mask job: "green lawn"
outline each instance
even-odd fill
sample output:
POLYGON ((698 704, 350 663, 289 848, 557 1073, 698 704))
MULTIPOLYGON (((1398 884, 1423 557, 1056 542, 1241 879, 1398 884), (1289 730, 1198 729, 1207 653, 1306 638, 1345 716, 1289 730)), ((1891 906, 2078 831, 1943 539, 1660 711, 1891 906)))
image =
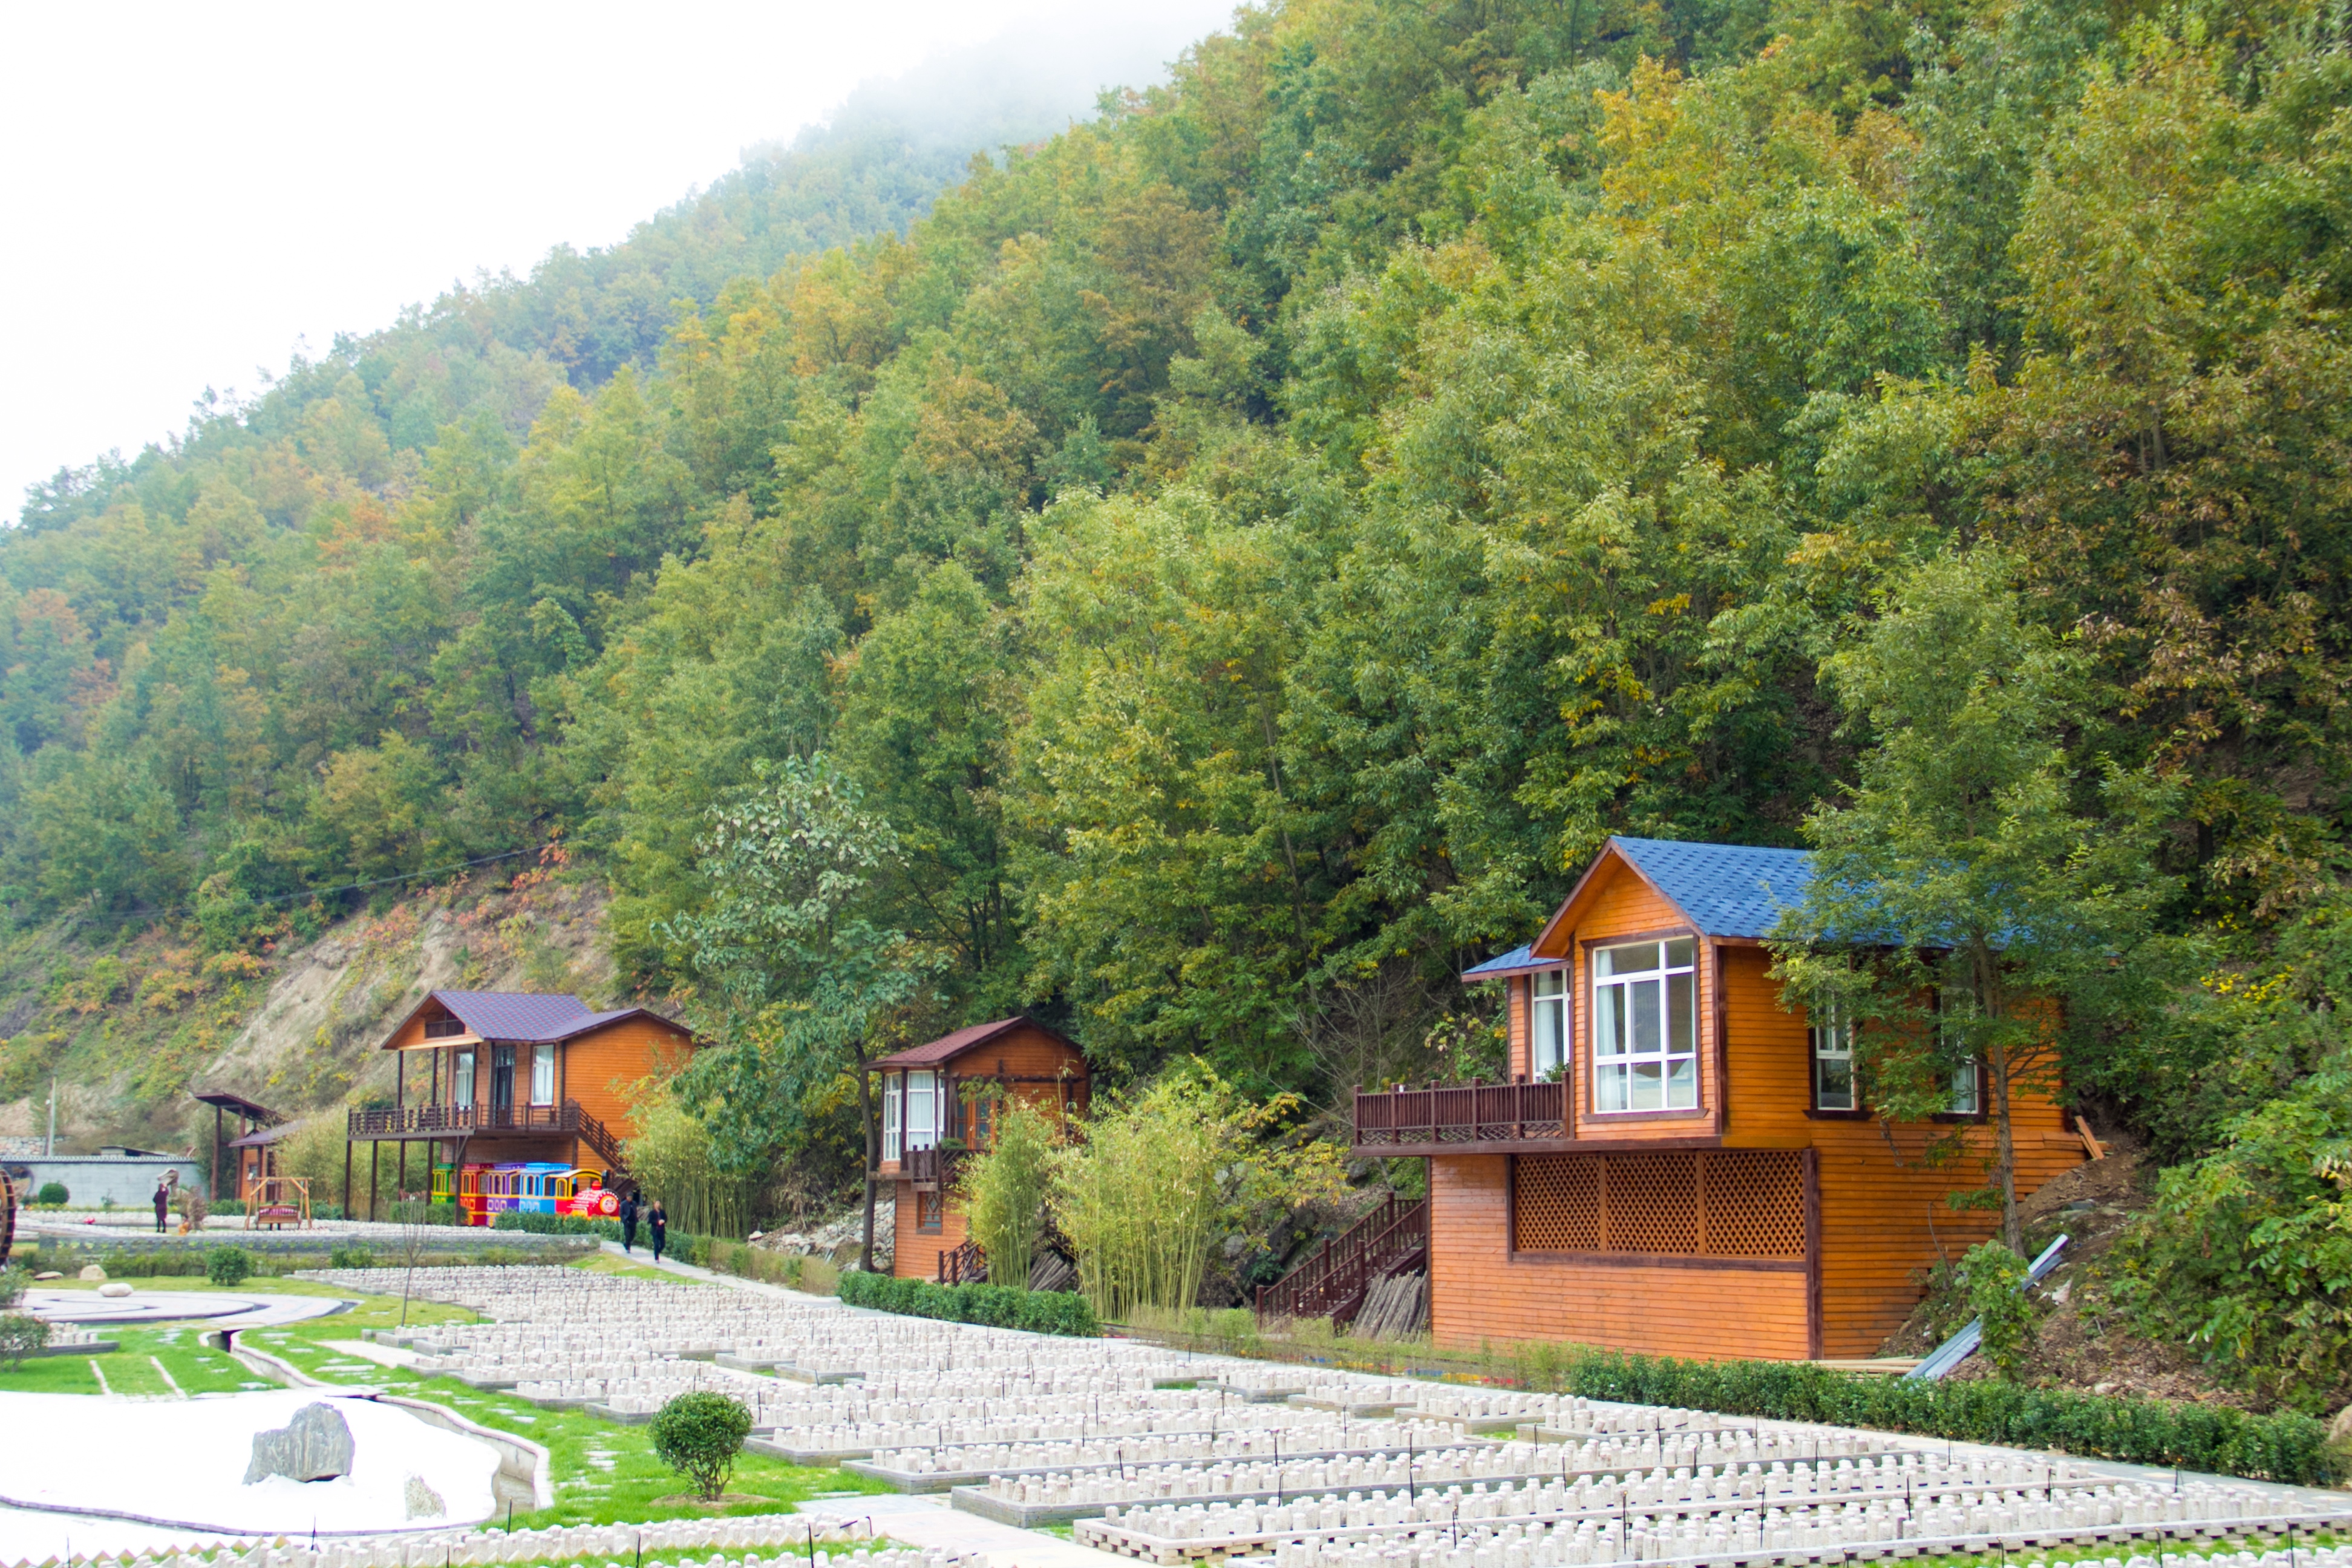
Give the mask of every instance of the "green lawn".
MULTIPOLYGON (((888 1490, 880 1484, 838 1470, 799 1468, 772 1458, 746 1454, 729 1489, 755 1500, 718 1510, 660 1500, 686 1490, 684 1482, 653 1454, 646 1426, 616 1424, 574 1410, 543 1410, 508 1394, 476 1390, 457 1381, 375 1364, 334 1345, 362 1339, 362 1330, 394 1328, 402 1319, 400 1296, 367 1294, 299 1279, 255 1278, 235 1291, 358 1297, 362 1304, 350 1312, 238 1334, 240 1342, 267 1351, 324 1380, 391 1388, 449 1406, 482 1425, 530 1437, 550 1449, 557 1502, 552 1509, 512 1517, 517 1529, 562 1524, 646 1522, 675 1518, 786 1510, 819 1493, 870 1494, 888 1490)), ((185 1394, 264 1386, 243 1366, 197 1343, 200 1323, 119 1331, 120 1351, 101 1355, 45 1357, 0 1373, 0 1390, 94 1394, 100 1392, 92 1362, 117 1394, 168 1394, 165 1372, 185 1394)), ((579 1265, 603 1273, 656 1278, 688 1289, 711 1287, 602 1256, 579 1265)), ((474 1320, 462 1309, 413 1300, 406 1310, 409 1326, 474 1320)), ((213 1290, 205 1280, 174 1279, 136 1282, 142 1290, 213 1290)), ((95 1282, 49 1281, 58 1288, 95 1289, 95 1282)), ((386 1283, 396 1290, 398 1271, 385 1268, 386 1283)))

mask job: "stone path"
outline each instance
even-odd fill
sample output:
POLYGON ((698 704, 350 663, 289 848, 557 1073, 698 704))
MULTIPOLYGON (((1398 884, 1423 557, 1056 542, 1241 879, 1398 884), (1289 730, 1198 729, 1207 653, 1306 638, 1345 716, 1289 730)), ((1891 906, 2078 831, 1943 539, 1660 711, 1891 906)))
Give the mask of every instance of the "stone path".
POLYGON ((130 1296, 106 1297, 94 1290, 30 1289, 24 1298, 25 1307, 31 1314, 52 1321, 118 1327, 184 1321, 204 1321, 214 1329, 245 1329, 281 1325, 349 1311, 358 1304, 355 1300, 260 1293, 248 1295, 205 1292, 159 1291, 135 1288, 130 1296))

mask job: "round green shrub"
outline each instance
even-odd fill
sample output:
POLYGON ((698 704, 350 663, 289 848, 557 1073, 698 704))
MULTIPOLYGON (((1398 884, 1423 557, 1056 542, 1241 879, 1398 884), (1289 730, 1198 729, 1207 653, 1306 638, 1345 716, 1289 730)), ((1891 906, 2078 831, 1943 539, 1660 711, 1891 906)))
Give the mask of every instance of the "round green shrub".
POLYGON ((0 1313, 0 1368, 12 1370, 47 1343, 50 1327, 46 1321, 26 1314, 0 1313))
POLYGON ((50 1205, 63 1205, 69 1202, 69 1190, 64 1183, 52 1181, 43 1184, 34 1197, 37 1204, 50 1205))
POLYGON ((253 1259, 244 1248, 234 1247, 220 1247, 207 1249, 205 1271, 207 1279, 215 1285, 233 1287, 245 1281, 253 1272, 253 1259))
POLYGON ((667 1400, 650 1425, 650 1435, 656 1456, 688 1479, 699 1497, 712 1500, 723 1496, 733 1465, 752 1426, 751 1412, 730 1396, 710 1392, 688 1392, 667 1400))

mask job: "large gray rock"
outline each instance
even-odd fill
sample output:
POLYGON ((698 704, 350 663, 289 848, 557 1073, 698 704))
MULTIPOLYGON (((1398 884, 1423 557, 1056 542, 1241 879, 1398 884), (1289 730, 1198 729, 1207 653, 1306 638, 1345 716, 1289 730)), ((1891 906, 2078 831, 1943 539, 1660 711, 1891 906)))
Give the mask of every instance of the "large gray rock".
POLYGON ((283 1476, 301 1481, 330 1479, 349 1474, 353 1461, 354 1439, 341 1414, 326 1404, 315 1403, 300 1408, 287 1427, 256 1433, 252 1439, 252 1456, 243 1482, 250 1485, 272 1476, 283 1476))

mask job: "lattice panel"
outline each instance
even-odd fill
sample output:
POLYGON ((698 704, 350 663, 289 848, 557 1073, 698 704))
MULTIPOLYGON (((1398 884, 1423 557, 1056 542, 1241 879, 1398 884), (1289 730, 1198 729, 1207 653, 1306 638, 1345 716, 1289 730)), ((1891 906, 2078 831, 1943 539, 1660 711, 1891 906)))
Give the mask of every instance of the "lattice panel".
POLYGON ((1513 1246, 1515 1250, 1792 1259, 1805 1256, 1802 1154, 1794 1151, 1631 1151, 1612 1153, 1524 1156, 1515 1162, 1513 1246))
POLYGON ((1805 1252, 1802 1155, 1795 1151, 1706 1152, 1700 1160, 1707 1252, 1709 1256, 1800 1258, 1805 1252))
POLYGON ((1609 1155, 1605 1173, 1606 1246, 1610 1251, 1670 1255, 1697 1255, 1701 1249, 1696 1156, 1690 1151, 1660 1151, 1609 1155))
POLYGON ((1601 1250, 1601 1158, 1582 1155, 1541 1155, 1522 1157, 1515 1163, 1514 1246, 1516 1250, 1590 1252, 1601 1250))

